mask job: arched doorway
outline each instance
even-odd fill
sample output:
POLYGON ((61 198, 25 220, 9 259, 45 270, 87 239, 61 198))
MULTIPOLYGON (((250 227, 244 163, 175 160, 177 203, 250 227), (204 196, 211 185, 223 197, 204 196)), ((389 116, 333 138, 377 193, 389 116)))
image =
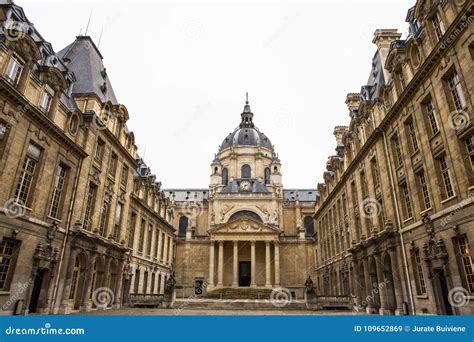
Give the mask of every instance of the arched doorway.
POLYGON ((75 310, 79 310, 83 297, 84 286, 86 266, 87 264, 87 259, 85 255, 81 253, 81 254, 77 256, 74 264, 72 277, 71 282, 71 287, 70 291, 69 300, 72 301, 74 311, 75 310))

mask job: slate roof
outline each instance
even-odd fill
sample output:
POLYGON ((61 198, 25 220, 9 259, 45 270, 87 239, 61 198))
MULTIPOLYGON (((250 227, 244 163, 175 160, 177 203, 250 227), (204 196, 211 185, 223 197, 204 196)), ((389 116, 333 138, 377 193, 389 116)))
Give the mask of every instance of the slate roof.
POLYGON ((319 197, 319 192, 315 189, 284 189, 283 192, 283 197, 285 202, 294 202, 298 199, 301 202, 315 202, 317 197, 318 195, 319 197))
POLYGON ((99 97, 102 102, 110 102, 114 105, 118 104, 115 94, 103 63, 103 57, 91 38, 88 36, 77 36, 75 41, 66 47, 57 54, 67 66, 69 70, 75 73, 77 80, 73 85, 72 92, 73 95, 85 95, 89 96, 94 94, 99 97))

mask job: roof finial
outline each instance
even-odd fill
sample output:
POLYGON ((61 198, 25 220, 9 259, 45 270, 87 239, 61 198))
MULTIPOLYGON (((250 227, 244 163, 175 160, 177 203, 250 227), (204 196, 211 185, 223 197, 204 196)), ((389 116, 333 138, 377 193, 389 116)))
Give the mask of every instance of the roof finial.
POLYGON ((246 92, 246 104, 249 104, 248 97, 248 92, 246 92))

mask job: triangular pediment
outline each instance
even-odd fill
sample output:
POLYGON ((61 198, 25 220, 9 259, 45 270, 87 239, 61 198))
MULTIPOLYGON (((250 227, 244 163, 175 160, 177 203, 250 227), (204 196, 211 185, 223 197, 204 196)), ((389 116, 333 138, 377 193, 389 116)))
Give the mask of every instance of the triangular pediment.
POLYGON ((276 227, 273 227, 248 217, 241 217, 241 218, 219 225, 209 230, 209 234, 231 234, 235 233, 242 234, 248 233, 249 234, 279 234, 280 230, 276 227))

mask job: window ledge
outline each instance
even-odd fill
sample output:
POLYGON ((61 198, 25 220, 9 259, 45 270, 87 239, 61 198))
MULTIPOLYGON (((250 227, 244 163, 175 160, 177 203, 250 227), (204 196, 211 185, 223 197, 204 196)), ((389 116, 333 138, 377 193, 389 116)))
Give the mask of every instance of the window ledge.
POLYGON ((427 294, 423 294, 421 295, 416 295, 415 297, 418 299, 429 299, 429 296, 427 294))
POLYGON ((402 221, 402 223, 406 223, 414 219, 412 218, 414 217, 410 217, 402 221))
POLYGON ((432 207, 425 209, 419 213, 421 214, 419 215, 422 215, 430 211, 432 211, 432 207))
POLYGON ((441 201, 441 202, 439 203, 444 204, 452 200, 453 198, 454 200, 457 196, 458 195, 453 195, 455 196, 452 196, 446 199, 441 201))
POLYGON ((11 295, 11 291, 0 290, 0 296, 9 296, 11 295))

